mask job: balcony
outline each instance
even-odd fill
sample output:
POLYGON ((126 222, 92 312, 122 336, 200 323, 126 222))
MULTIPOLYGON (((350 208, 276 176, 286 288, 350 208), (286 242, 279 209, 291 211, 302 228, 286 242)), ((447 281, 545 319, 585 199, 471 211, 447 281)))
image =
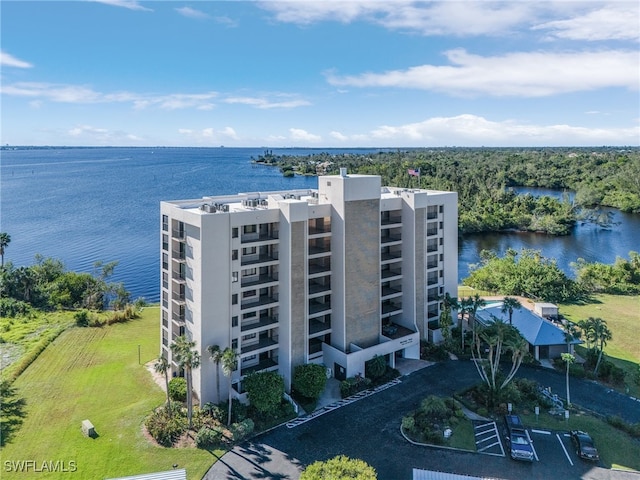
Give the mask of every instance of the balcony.
POLYGON ((278 366, 278 358, 276 357, 265 359, 256 364, 249 366, 241 368, 241 376, 245 376, 251 373, 254 373, 260 371, 269 371, 276 370, 278 366))
POLYGON ((184 292, 173 292, 172 295, 172 301, 175 303, 180 305, 185 304, 186 298, 186 296, 184 292))
POLYGON ((313 275, 323 273, 330 272, 331 270, 331 265, 329 262, 325 263, 311 263, 310 261, 308 272, 309 270, 309 275, 313 275))
POLYGON ((183 262, 186 260, 186 254, 185 250, 179 250, 173 249, 172 252, 172 258, 174 261, 183 262))
POLYGON ((383 269, 381 272, 381 278, 386 280, 394 277, 398 277, 402 276, 402 273, 400 269, 395 270, 393 269, 383 269))
POLYGON ((381 296, 382 298, 394 296, 401 295, 402 293, 401 289, 383 285, 381 288, 381 296))
POLYGON ((309 315, 315 315, 321 313, 329 313, 331 310, 331 303, 329 302, 324 303, 313 301, 309 301, 308 311, 309 315))
POLYGON ((245 346, 244 343, 241 347, 241 354, 246 354, 260 350, 267 349, 270 347, 277 346, 278 344, 278 336, 273 336, 275 337, 270 337, 260 338, 258 342, 255 342, 245 346))
POLYGON ((331 325, 330 321, 321 321, 317 319, 309 319, 309 335, 311 336, 326 332, 331 329, 331 325))
POLYGON ((172 236, 174 239, 178 239, 182 240, 185 239, 185 230, 183 229, 173 229, 172 232, 172 236))
POLYGON ((172 279, 178 283, 185 283, 186 281, 186 277, 185 272, 176 271, 172 271, 172 279))
POLYGON ((256 233, 246 234, 241 235, 241 242, 242 244, 262 242, 273 242, 279 240, 279 232, 275 231, 274 232, 257 234, 256 233))
POLYGON ((260 295, 262 296, 252 298, 251 300, 243 301, 241 305, 241 309, 247 309, 257 307, 262 307, 262 306, 278 302, 277 296, 265 295, 260 295))
POLYGON ((381 218, 381 225, 383 228, 392 226, 397 227, 401 226, 402 222, 402 220, 401 215, 382 215, 381 218))
POLYGON ((172 319, 173 321, 178 323, 179 324, 184 324, 185 320, 185 313, 183 312, 173 312, 172 315, 172 319))
POLYGON ((416 332, 399 324, 393 323, 382 326, 382 334, 386 337, 392 339, 396 339, 401 338, 408 335, 416 333, 416 332))
POLYGON ((381 244, 387 244, 392 243, 401 242, 401 236, 396 234, 396 235, 389 234, 387 235, 381 235, 381 244))
POLYGON ((331 250, 330 245, 309 245, 308 252, 309 257, 310 256, 331 254, 331 250))
POLYGON ((402 312, 402 305, 400 304, 388 303, 383 303, 381 308, 382 318, 387 317, 393 315, 398 314, 402 312))
POLYGON ((278 256, 276 252, 271 254, 249 255, 243 257, 241 261, 241 266, 245 266, 259 264, 261 263, 274 262, 278 261, 278 256))
POLYGON ((400 252, 382 252, 381 255, 381 261, 384 262, 397 261, 402 259, 402 253, 400 252))
POLYGON ((330 292, 331 290, 331 285, 329 281, 328 283, 324 284, 317 282, 311 282, 309 283, 309 287, 308 294, 311 295, 317 295, 315 294, 330 292))
POLYGON ((259 320, 250 322, 243 321, 241 328, 241 332, 247 332, 253 330, 262 329, 262 328, 274 325, 278 323, 278 317, 274 316, 264 316, 259 318, 259 320))
POLYGON ((241 282, 241 288, 248 287, 252 287, 265 284, 277 282, 279 279, 267 274, 262 275, 249 277, 245 280, 244 278, 241 282))

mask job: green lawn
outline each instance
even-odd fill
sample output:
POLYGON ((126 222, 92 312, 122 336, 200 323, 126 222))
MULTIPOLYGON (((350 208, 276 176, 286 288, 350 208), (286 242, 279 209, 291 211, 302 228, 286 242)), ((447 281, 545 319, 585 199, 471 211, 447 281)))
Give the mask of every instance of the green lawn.
POLYGON ((576 322, 589 317, 599 317, 605 320, 613 335, 604 350, 610 360, 627 372, 626 383, 630 394, 640 397, 640 387, 633 382, 633 373, 640 362, 640 343, 638 339, 638 328, 640 324, 640 296, 595 295, 592 303, 583 305, 567 304, 559 305, 560 313, 570 320, 576 322))
POLYGON ((626 433, 615 428, 604 421, 588 414, 572 413, 567 421, 562 418, 552 416, 542 412, 537 420, 534 413, 520 414, 525 426, 533 428, 542 428, 561 431, 578 430, 587 431, 592 437, 599 452, 602 463, 608 468, 640 471, 640 444, 626 433))
MULTIPOLYGON (((144 364, 157 357, 159 333, 158 322, 159 312, 157 307, 148 307, 143 311, 142 318, 125 323, 99 328, 81 328, 73 327, 62 333, 14 383, 19 395, 26 400, 26 413, 22 427, 2 450, 3 478, 28 478, 34 473, 26 474, 9 473, 3 470, 7 461, 34 460, 38 463, 49 461, 75 462, 78 470, 71 477, 79 479, 93 479, 131 475, 171 469, 174 464, 187 469, 189 479, 200 479, 217 457, 206 451, 194 449, 167 449, 151 445, 142 434, 142 426, 145 416, 164 401, 164 393, 153 381, 144 364), (80 427, 83 419, 90 419, 99 437, 90 439, 83 436, 80 427), (141 353, 141 365, 138 361, 138 347, 141 353)), ((60 473, 46 474, 37 473, 38 478, 60 478, 60 473)))

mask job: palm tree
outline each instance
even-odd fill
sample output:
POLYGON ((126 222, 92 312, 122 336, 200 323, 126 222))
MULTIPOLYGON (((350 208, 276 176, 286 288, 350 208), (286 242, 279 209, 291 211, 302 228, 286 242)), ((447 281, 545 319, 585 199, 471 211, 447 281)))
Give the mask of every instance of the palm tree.
POLYGON ((501 309, 502 313, 509 312, 509 324, 512 325, 512 317, 514 309, 518 309, 518 310, 522 308, 522 304, 515 298, 511 297, 504 297, 503 304, 501 309))
POLYGON ((592 328, 593 342, 599 350, 598 360, 594 369, 594 373, 596 376, 602 359, 604 346, 606 346, 607 342, 612 339, 612 332, 608 329, 606 321, 600 318, 591 318, 591 316, 588 320, 592 322, 592 328))
POLYGON ((193 341, 189 341, 184 335, 180 335, 171 345, 171 349, 177 364, 185 371, 187 386, 187 413, 190 430, 192 427, 192 405, 193 401, 192 382, 192 370, 199 367, 200 363, 200 356, 197 350, 194 349, 196 343, 193 341))
POLYGON ((170 402, 169 389, 169 382, 168 373, 170 369, 170 365, 167 359, 161 354, 156 360, 153 366, 155 371, 164 375, 165 381, 165 385, 167 397, 167 411, 170 416, 172 415, 170 402))
POLYGON ((228 347, 223 351, 221 359, 223 374, 228 377, 228 420, 227 424, 230 425, 231 423, 232 399, 232 378, 233 372, 237 369, 238 363, 238 355, 233 349, 228 347))
POLYGON ((486 302, 477 292, 473 297, 469 297, 472 301, 470 312, 473 318, 473 326, 472 328, 474 337, 475 339, 475 323, 476 325, 475 317, 478 310, 486 306, 486 302))
MULTIPOLYGON (((465 314, 469 314, 473 306, 473 298, 469 297, 465 299, 463 299, 459 302, 459 306, 460 320, 459 325, 461 332, 461 346, 464 351, 464 331, 463 327, 464 319, 465 314)), ((469 320, 468 323, 469 325, 469 320)))
POLYGON ((561 356, 562 360, 566 363, 566 385, 567 403, 567 407, 569 407, 571 403, 570 401, 569 378, 569 374, 570 366, 575 360, 575 356, 569 353, 562 353, 561 356))
POLYGON ((220 393, 219 370, 220 364, 222 360, 222 356, 223 352, 218 345, 209 345, 207 348, 210 358, 210 360, 214 363, 216 371, 216 403, 220 403, 220 393))
POLYGON ((4 267, 4 255, 6 247, 8 246, 11 240, 10 234, 2 232, 1 234, 0 232, 0 250, 1 264, 0 266, 4 267))
POLYGON ((459 305, 456 297, 451 297, 449 293, 445 293, 440 299, 442 302, 442 308, 440 316, 440 328, 442 329, 442 333, 445 340, 449 340, 450 331, 449 327, 451 326, 452 322, 452 310, 457 310, 459 307, 459 305))

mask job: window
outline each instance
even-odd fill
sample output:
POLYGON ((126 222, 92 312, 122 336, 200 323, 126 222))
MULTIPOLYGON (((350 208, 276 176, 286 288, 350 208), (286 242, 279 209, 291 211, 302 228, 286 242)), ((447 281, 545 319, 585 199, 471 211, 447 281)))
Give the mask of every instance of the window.
POLYGON ((440 205, 439 208, 439 213, 443 213, 443 207, 444 209, 443 205, 440 205))
POLYGON ((443 245, 443 238, 441 238, 443 237, 439 238, 439 245, 443 245))
POLYGON ((167 253, 163 253, 162 256, 162 268, 166 270, 167 268, 168 270, 168 255, 167 253))
POLYGON ((238 251, 239 250, 236 249, 232 250, 232 260, 238 260, 238 251))
POLYGON ((244 335, 242 338, 243 342, 250 340, 251 340, 255 339, 257 334, 255 333, 251 333, 253 334, 244 335))
POLYGON ((443 270, 439 270, 439 277, 442 278, 443 276, 443 270))
POLYGON ((166 310, 162 310, 162 323, 164 327, 168 327, 168 313, 166 310))
POLYGON ((239 228, 236 227, 232 228, 232 238, 238 238, 238 229, 239 228))
POLYGON ((443 228, 443 222, 439 222, 439 229, 442 230, 443 228))
POLYGON ((162 237, 162 249, 164 250, 168 250, 169 240, 168 241, 168 236, 167 234, 163 234, 162 237))
POLYGON ((162 284, 163 288, 168 288, 168 273, 166 272, 162 272, 162 284))
POLYGON ((238 316, 233 316, 232 319, 232 327, 237 327, 238 325, 238 316))
POLYGON ((248 312, 244 314, 243 315, 243 320, 244 320, 256 317, 257 316, 257 312, 253 311, 254 312, 248 312))
POLYGON ((242 293, 243 298, 254 297, 258 294, 257 293, 256 290, 249 290, 242 293))
POLYGON ((232 294, 232 305, 237 305, 238 303, 238 294, 232 294))
POLYGON ((162 230, 164 231, 168 231, 168 216, 166 215, 162 215, 162 230))
POLYGON ((243 228, 243 233, 246 234, 256 233, 257 231, 257 226, 255 225, 245 225, 243 228))
POLYGON ((231 347, 233 350, 237 350, 238 348, 238 340, 236 339, 232 339, 231 346, 231 347))
POLYGON ((245 255, 253 255, 257 253, 257 247, 247 247, 242 249, 242 254, 245 255))
POLYGON ((232 281, 233 283, 238 282, 238 272, 232 272, 232 281))
POLYGON ((255 268, 250 268, 242 271, 242 276, 244 277, 253 276, 257 274, 257 269, 255 268))
POLYGON ((162 294, 162 303, 163 307, 167 308, 168 306, 168 293, 165 291, 163 291, 162 294))

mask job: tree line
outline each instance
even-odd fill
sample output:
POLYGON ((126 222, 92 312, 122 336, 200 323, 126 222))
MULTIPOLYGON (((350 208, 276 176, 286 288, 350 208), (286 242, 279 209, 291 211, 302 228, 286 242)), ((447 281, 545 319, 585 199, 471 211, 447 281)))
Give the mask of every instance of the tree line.
POLYGON ((450 148, 401 150, 359 154, 330 152, 305 156, 277 155, 267 151, 253 162, 279 167, 283 173, 289 175, 293 172, 304 175, 337 174, 340 167, 345 167, 352 173, 381 175, 384 185, 406 188, 424 188, 459 192, 459 228, 461 233, 509 230, 537 231, 557 235, 568 235, 577 221, 584 220, 610 225, 610 219, 599 211, 599 207, 613 207, 626 212, 640 212, 640 149, 634 148, 450 148), (549 197, 537 197, 530 195, 518 195, 510 188, 518 186, 573 190, 576 194, 571 201, 568 196, 560 200, 549 197), (420 177, 407 174, 409 169, 420 170, 420 177))
MULTIPOLYGON (((109 307, 118 310, 123 309, 132 302, 130 293, 122 283, 109 281, 117 265, 116 261, 105 263, 99 260, 93 264, 93 273, 80 273, 67 270, 60 260, 52 258, 46 258, 39 254, 35 254, 35 263, 30 266, 15 267, 12 262, 4 263, 4 254, 11 241, 10 235, 3 232, 0 236, 0 252, 2 260, 0 267, 0 316, 9 317, 28 314, 33 309, 43 310, 64 309, 86 309, 99 311, 109 307)), ((144 299, 138 299, 136 303, 144 303, 144 299)))

